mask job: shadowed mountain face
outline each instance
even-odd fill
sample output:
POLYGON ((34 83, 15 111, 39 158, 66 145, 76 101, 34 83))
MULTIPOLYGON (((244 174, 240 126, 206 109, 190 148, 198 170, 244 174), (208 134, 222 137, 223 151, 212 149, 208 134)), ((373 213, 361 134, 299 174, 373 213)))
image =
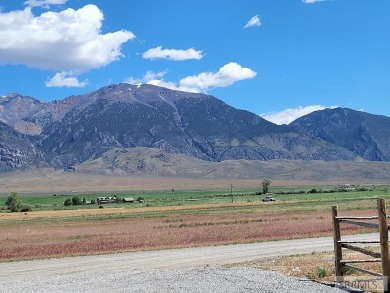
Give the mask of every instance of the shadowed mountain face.
POLYGON ((137 86, 126 84, 117 84, 84 95, 72 96, 60 101, 44 102, 14 94, 0 99, 0 120, 12 127, 20 133, 24 134, 29 138, 28 142, 40 150, 44 155, 44 162, 50 166, 65 168, 92 159, 99 158, 103 153, 112 148, 129 148, 140 147, 157 148, 209 161, 218 161, 244 159, 251 160, 289 159, 296 160, 322 160, 331 161, 360 159, 361 154, 352 149, 323 138, 315 132, 307 130, 297 124, 293 126, 278 126, 250 112, 236 109, 209 95, 180 92, 150 85, 137 86))
POLYGON ((334 109, 328 109, 311 113, 294 121, 291 125, 329 142, 347 149, 367 160, 374 161, 390 161, 390 118, 384 116, 376 115, 344 108, 338 108, 334 109))
POLYGON ((16 131, 9 126, 0 121, 0 172, 8 171, 12 170, 28 165, 37 165, 40 159, 42 159, 43 155, 32 143, 16 131))

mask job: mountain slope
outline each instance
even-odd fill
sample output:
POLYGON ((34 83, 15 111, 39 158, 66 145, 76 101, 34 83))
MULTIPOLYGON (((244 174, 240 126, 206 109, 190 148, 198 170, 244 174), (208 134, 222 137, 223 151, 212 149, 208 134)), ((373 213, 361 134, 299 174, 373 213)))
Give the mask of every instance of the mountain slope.
MULTIPOLYGON (((30 156, 31 160, 23 160, 24 164, 30 164, 37 156, 41 156, 46 164, 53 167, 65 168, 98 158, 111 148, 133 148, 142 147, 163 149, 171 153, 181 154, 204 160, 218 162, 228 160, 270 160, 275 159, 336 161, 341 160, 361 160, 363 155, 370 160, 374 157, 366 155, 375 151, 358 152, 347 145, 318 134, 323 130, 312 130, 299 125, 299 120, 292 126, 278 126, 250 112, 233 108, 217 98, 209 95, 176 91, 151 85, 142 85, 116 84, 82 95, 69 97, 59 101, 41 102, 30 97, 13 94, 0 98, 0 120, 10 126, 3 138, 3 143, 12 154, 17 154, 10 149, 17 149, 19 142, 30 156), (31 149, 31 154, 27 152, 27 148, 31 149)), ((380 158, 387 159, 386 150, 381 148, 376 153, 375 159, 380 158)), ((368 119, 363 126, 372 127, 368 119)), ((380 140, 378 131, 376 141, 380 140)))
POLYGON ((390 161, 390 118, 388 117, 366 113, 345 108, 338 108, 334 109, 328 109, 314 112, 298 119, 292 123, 290 125, 298 128, 326 141, 347 149, 367 160, 374 161, 390 161))
POLYGON ((0 172, 7 171, 19 168, 31 164, 36 165, 41 164, 38 162, 42 159, 43 155, 36 147, 25 138, 9 126, 0 121, 0 172))
MULTIPOLYGON (((92 158, 97 158, 106 150, 113 147, 144 147, 161 148, 193 157, 211 161, 220 161, 234 159, 265 160, 274 159, 297 159, 354 160, 357 156, 351 152, 317 138, 309 136, 288 126, 278 126, 250 112, 236 109, 209 95, 188 93, 170 90, 150 85, 134 86, 127 84, 120 84, 104 88, 86 95, 72 97, 74 106, 65 113, 62 119, 55 120, 50 124, 46 125, 41 134, 40 145, 47 154, 51 164, 63 167, 79 163, 92 158)), ((53 111, 44 113, 53 117, 57 114, 53 111)), ((39 113, 34 116, 37 121, 41 120, 39 113)))
POLYGON ((210 162, 159 149, 138 147, 140 148, 112 148, 96 159, 86 161, 74 167, 76 174, 90 174, 113 175, 151 175, 187 178, 243 178, 250 179, 263 178, 293 180, 328 180, 357 182, 367 180, 390 180, 390 164, 386 162, 329 162, 318 160, 305 161, 299 160, 271 160, 267 161, 247 160, 227 160, 220 162, 210 162))

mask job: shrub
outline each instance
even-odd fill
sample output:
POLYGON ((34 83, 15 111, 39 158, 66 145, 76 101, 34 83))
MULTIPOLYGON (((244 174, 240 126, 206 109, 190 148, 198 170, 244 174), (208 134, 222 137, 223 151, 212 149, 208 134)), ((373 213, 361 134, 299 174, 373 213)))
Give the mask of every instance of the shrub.
POLYGON ((354 273, 354 269, 351 268, 347 266, 344 266, 343 269, 343 274, 346 275, 350 275, 354 273))
POLYGON ((327 268, 323 267, 317 267, 317 275, 319 278, 323 278, 328 276, 328 272, 327 268))
POLYGON ((30 205, 24 204, 26 205, 22 205, 20 208, 20 212, 27 212, 32 211, 32 207, 30 205))
POLYGON ((313 273, 309 272, 306 274, 306 277, 309 279, 314 279, 315 278, 313 273))
POLYGON ((103 209, 104 207, 101 205, 100 204, 99 209, 103 209))
POLYGON ((138 202, 143 202, 144 201, 144 197, 140 196, 135 200, 138 202))
POLYGON ((92 205, 96 204, 96 200, 94 199, 92 199, 91 202, 91 204, 94 204, 92 205))
POLYGON ((360 187, 355 189, 357 190, 355 191, 361 191, 359 192, 365 191, 369 191, 369 189, 364 187, 360 187))
POLYGON ((71 206, 72 204, 72 200, 69 198, 64 201, 64 206, 71 206))

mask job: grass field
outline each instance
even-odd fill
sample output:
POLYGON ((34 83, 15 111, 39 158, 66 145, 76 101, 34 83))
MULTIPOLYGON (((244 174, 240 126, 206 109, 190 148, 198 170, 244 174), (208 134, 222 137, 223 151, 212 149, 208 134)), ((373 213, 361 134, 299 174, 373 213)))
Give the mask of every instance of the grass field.
MULTIPOLYGON (((40 258, 165 248, 252 242, 271 240, 331 235, 332 231, 330 207, 337 204, 344 215, 376 215, 376 197, 390 198, 387 185, 371 186, 364 191, 323 193, 306 193, 314 188, 330 191, 331 186, 311 186, 277 187, 271 188, 277 202, 262 202, 263 195, 255 195, 258 190, 249 188, 234 190, 233 195, 221 189, 144 191, 127 193, 114 193, 119 197, 134 197, 141 196, 145 198, 145 203, 121 204, 108 204, 101 208, 96 205, 88 205, 64 207, 62 202, 75 194, 60 195, 46 194, 24 194, 20 196, 23 203, 32 205, 35 211, 24 213, 10 213, 3 207, 0 217, 0 261, 40 258)), ((76 194, 83 199, 89 200, 104 195, 113 195, 113 193, 96 193, 94 194, 76 194)), ((346 226, 346 232, 358 231, 354 227, 346 226)), ((0 202, 5 202, 6 196, 2 195, 0 202)))
MULTIPOLYGON (((101 205, 105 208, 122 208, 131 209, 143 207, 182 206, 211 204, 260 202, 264 196, 257 193, 261 190, 252 188, 233 189, 232 192, 222 189, 174 190, 176 189, 157 191, 142 191, 107 193, 65 193, 55 194, 45 193, 41 194, 37 193, 26 194, 26 193, 20 195, 22 202, 31 206, 34 211, 47 210, 91 209, 99 207, 96 205, 84 205, 65 207, 64 201, 76 196, 87 201, 95 200, 99 197, 104 196, 117 196, 119 199, 131 197, 135 199, 139 197, 144 198, 144 203, 124 203, 101 205)), ((360 187, 363 191, 333 192, 328 192, 336 188, 333 186, 318 186, 276 187, 269 189, 278 203, 289 203, 289 208, 297 205, 303 208, 316 208, 323 205, 329 205, 329 202, 336 202, 340 203, 345 202, 370 200, 374 198, 381 197, 385 198, 390 197, 390 188, 385 185, 376 185, 378 186, 360 187), (308 193, 315 188, 319 193, 308 193), (320 192, 322 190, 327 193, 320 192)), ((8 195, 4 194, 0 196, 0 209, 4 212, 6 212, 5 202, 8 195)))

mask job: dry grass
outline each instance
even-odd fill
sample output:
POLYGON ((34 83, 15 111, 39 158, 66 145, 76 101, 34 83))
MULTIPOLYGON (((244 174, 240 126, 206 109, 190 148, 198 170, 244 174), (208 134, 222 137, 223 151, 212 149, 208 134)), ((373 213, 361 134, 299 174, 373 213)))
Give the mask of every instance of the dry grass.
MULTIPOLYGON (((315 212, 265 212, 254 208, 248 212, 231 212, 210 204, 209 208, 204 206, 187 208, 184 212, 180 210, 185 207, 165 207, 155 208, 156 212, 150 213, 150 208, 145 213, 124 211, 122 218, 111 218, 113 212, 118 213, 118 209, 63 211, 55 211, 56 217, 52 217, 54 212, 42 212, 23 214, 4 214, 0 219, 0 261, 4 261, 87 254, 109 253, 126 251, 223 244, 262 241, 303 237, 314 237, 324 235, 331 235, 332 231, 331 219, 329 211, 315 212), (97 219, 91 216, 100 213, 107 213, 104 219, 97 219)), ((358 214, 365 214, 363 210, 358 214)))
MULTIPOLYGON (((14 191, 21 194, 26 193, 76 193, 109 192, 159 190, 170 190, 174 188, 175 190, 208 189, 223 189, 230 190, 230 183, 235 189, 252 188, 260 188, 262 177, 258 177, 255 179, 240 179, 227 177, 223 179, 163 177, 147 175, 117 176, 109 176, 86 173, 71 173, 60 170, 46 169, 38 169, 23 172, 19 171, 9 173, 1 174, 0 179, 1 193, 8 194, 14 191)), ((387 183, 388 179, 376 180, 360 179, 356 178, 355 180, 338 178, 333 180, 310 180, 295 178, 288 179, 276 178, 272 180, 272 186, 284 186, 288 187, 297 186, 313 186, 338 185, 344 183, 354 183, 361 184, 368 183, 372 184, 377 183, 387 183)))
MULTIPOLYGON (((234 265, 235 266, 240 266, 253 267, 262 269, 275 271, 285 275, 301 278, 313 279, 320 282, 334 282, 336 278, 335 273, 334 260, 334 256, 333 252, 322 252, 318 253, 272 258, 243 263, 234 265)), ((381 280, 377 280, 371 276, 348 268, 345 271, 345 275, 344 279, 347 285, 356 288, 366 290, 372 292, 383 292, 383 284, 381 280)), ((343 259, 369 259, 369 257, 353 251, 343 250, 343 259)), ((379 273, 381 273, 381 263, 367 263, 365 264, 358 264, 359 267, 379 273)), ((371 247, 370 250, 379 251, 379 247, 371 247)))

